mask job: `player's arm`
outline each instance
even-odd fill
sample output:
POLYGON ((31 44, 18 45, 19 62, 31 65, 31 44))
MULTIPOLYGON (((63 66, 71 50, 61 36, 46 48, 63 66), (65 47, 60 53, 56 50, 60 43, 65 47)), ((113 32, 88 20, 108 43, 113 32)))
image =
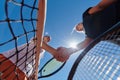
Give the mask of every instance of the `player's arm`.
POLYGON ((43 41, 42 46, 42 48, 49 52, 50 53, 54 56, 55 56, 55 55, 57 52, 58 51, 54 48, 50 46, 43 41))
POLYGON ((95 13, 103 10, 112 4, 113 4, 118 0, 103 0, 100 2, 95 6, 88 11, 89 14, 94 14, 95 13))

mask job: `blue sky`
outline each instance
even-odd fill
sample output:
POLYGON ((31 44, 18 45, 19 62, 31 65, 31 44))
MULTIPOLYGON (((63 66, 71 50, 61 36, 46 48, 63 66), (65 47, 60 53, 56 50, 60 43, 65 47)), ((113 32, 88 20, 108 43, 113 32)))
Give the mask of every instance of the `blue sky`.
MULTIPOLYGON (((85 35, 81 33, 81 34, 74 31, 72 35, 71 33, 73 29, 73 28, 77 23, 82 22, 82 13, 88 8, 97 4, 100 0, 47 0, 47 13, 46 18, 45 29, 44 34, 46 34, 50 35, 52 39, 50 43, 49 43, 52 47, 56 48, 60 46, 69 47, 70 47, 69 44, 71 43, 78 42, 76 43, 83 41, 85 37, 85 35)), ((39 80, 67 80, 67 77, 71 67, 74 61, 80 52, 71 56, 67 63, 61 71, 60 71, 54 75, 53 76, 41 79, 39 80)), ((2 43, 2 42, 12 38, 12 36, 9 31, 7 23, 0 23, 0 43, 2 43)), ((20 7, 18 6, 16 6, 10 3, 9 6, 11 6, 7 9, 9 9, 9 17, 14 19, 20 19, 20 11, 19 13, 20 7)), ((6 19, 4 7, 4 4, 6 0, 0 0, 0 8, 1 6, 0 13, 0 20, 4 20, 6 19)), ((12 27, 13 25, 15 30, 14 30, 16 35, 24 33, 23 32, 23 30, 19 28, 15 27, 16 26, 20 27, 23 26, 19 23, 11 23, 12 27)), ((12 42, 7 45, 3 46, 0 46, 0 52, 7 50, 8 50, 15 47, 15 45, 11 45, 15 42, 12 42)), ((47 52, 46 52, 43 59, 41 61, 41 68, 45 63, 45 62, 49 60, 52 56, 47 52)), ((24 10, 23 17, 25 17, 27 19, 29 19, 30 12, 29 8, 24 7, 23 12, 24 10)), ((29 5, 33 5, 33 1, 35 0, 28 1, 30 0, 25 0, 25 3, 29 5)), ((25 40, 21 39, 18 40, 18 45, 25 43, 25 40)), ((31 26, 31 24, 26 22, 25 25, 27 25, 31 26)), ((26 28, 28 31, 32 29, 31 28, 27 27, 26 28)), ((14 1, 20 2, 23 0, 16 0, 14 1)), ((32 14, 36 17, 36 13, 32 14)), ((33 36, 33 34, 32 33, 29 37, 33 36)), ((23 38, 25 38, 24 36, 23 38)))
MULTIPOLYGON (((51 42, 49 43, 52 47, 56 48, 60 46, 69 47, 70 47, 69 44, 75 42, 79 43, 79 41, 80 43, 83 39, 84 41, 85 35, 81 33, 78 33, 74 31, 72 35, 71 33, 73 29, 73 28, 77 23, 82 22, 82 13, 89 7, 96 5, 100 0, 48 0, 47 3, 47 12, 45 28, 45 34, 49 34, 52 38, 51 42)), ((59 72, 52 76, 45 78, 39 79, 42 80, 67 80, 67 77, 69 73, 71 67, 73 63, 76 58, 80 53, 81 51, 77 53, 76 53, 70 57, 70 58, 67 62, 67 63, 59 72)), ((52 57, 51 56, 50 54, 46 52, 43 59, 41 61, 41 66, 48 60, 52 57)))

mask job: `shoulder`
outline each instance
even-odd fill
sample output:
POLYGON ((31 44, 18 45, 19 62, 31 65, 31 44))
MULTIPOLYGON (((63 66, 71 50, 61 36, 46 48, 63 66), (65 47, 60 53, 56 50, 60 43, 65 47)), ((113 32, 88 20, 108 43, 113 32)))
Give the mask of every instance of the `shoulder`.
POLYGON ((120 0, 103 0, 101 1, 95 6, 89 10, 89 14, 93 14, 97 12, 101 11, 105 9, 111 5, 117 2, 118 1, 120 0))

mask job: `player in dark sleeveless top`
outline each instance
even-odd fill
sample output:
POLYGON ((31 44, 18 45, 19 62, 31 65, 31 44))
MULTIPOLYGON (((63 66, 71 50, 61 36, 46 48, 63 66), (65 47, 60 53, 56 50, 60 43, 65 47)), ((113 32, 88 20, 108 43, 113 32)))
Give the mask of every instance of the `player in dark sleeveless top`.
MULTIPOLYGON (((103 1, 99 2, 96 6, 88 8, 83 14, 83 24, 82 22, 87 38, 86 36, 85 40, 77 45, 77 49, 70 48, 60 47, 58 48, 58 52, 59 52, 61 53, 56 56, 55 57, 58 61, 62 61, 67 60, 67 59, 70 55, 71 54, 80 50, 88 46, 90 42, 96 38, 110 28, 119 21, 120 21, 120 0, 101 0, 103 1)), ((81 25, 76 25, 79 26, 81 25)), ((81 28, 80 30, 82 30, 81 28)))
MULTIPOLYGON (((94 39, 104 32, 110 28, 119 21, 120 21, 120 0, 119 0, 115 2, 115 1, 116 0, 112 1, 116 3, 112 4, 104 9, 100 11, 90 13, 91 10, 95 8, 93 7, 92 9, 92 7, 87 9, 84 13, 83 16, 83 25, 87 36, 93 39, 94 39)), ((102 2, 106 3, 104 2, 106 2, 109 0, 104 0, 100 3, 99 2, 98 6, 101 4, 103 4, 102 2)), ((95 7, 97 7, 96 5, 95 7)))

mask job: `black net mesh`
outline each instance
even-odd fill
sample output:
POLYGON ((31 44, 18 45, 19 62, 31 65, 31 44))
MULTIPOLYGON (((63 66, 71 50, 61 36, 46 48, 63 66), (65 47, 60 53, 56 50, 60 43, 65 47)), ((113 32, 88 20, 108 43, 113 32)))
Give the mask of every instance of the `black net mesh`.
POLYGON ((68 78, 68 80, 120 80, 120 22, 114 26, 109 30, 98 38, 85 49, 80 55, 74 64, 73 68, 72 68, 68 78))
POLYGON ((0 3, 0 40, 0 80, 25 80, 23 79, 28 78, 31 80, 35 80, 31 78, 34 78, 35 71, 35 67, 36 63, 35 62, 36 46, 35 42, 36 40, 35 35, 36 37, 36 27, 37 19, 38 5, 38 1, 40 0, 1 0, 0 3))

